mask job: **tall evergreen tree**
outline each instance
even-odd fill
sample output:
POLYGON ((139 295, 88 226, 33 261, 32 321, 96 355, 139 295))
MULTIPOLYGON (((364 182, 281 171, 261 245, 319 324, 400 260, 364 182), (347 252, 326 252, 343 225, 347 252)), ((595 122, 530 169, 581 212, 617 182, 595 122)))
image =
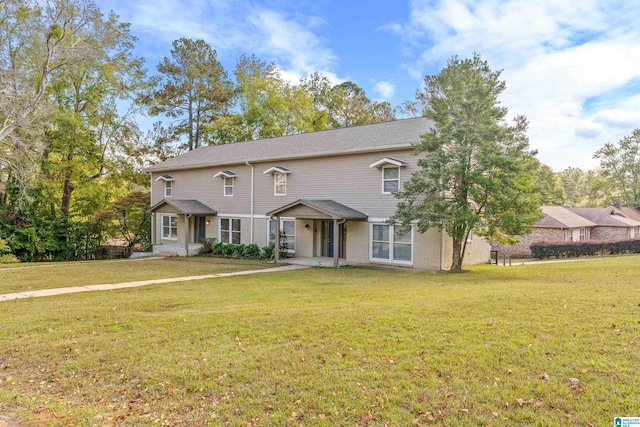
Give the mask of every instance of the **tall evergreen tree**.
POLYGON ((439 74, 426 77, 424 91, 417 91, 417 97, 424 107, 424 116, 433 121, 433 126, 415 146, 416 152, 425 154, 418 162, 420 170, 412 175, 397 195, 400 200, 395 213, 389 221, 402 224, 405 228, 415 224, 420 233, 432 228, 444 229, 453 240, 452 272, 461 271, 467 241, 472 232, 492 240, 505 241, 512 235, 524 234, 540 216, 540 203, 534 183, 537 161, 528 145, 526 117, 517 115, 512 125, 505 124, 507 109, 499 104, 498 98, 505 88, 505 83, 500 80, 500 71, 494 71, 477 54, 468 59, 451 58, 439 74))

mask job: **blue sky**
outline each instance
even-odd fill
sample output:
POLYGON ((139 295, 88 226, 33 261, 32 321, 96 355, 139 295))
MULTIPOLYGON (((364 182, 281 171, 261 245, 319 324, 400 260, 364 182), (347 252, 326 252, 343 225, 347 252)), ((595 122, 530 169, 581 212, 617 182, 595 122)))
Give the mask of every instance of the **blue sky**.
POLYGON ((235 61, 242 53, 255 54, 263 60, 275 60, 285 76, 293 81, 314 71, 323 72, 336 82, 350 80, 363 87, 370 98, 389 101, 394 106, 412 98, 426 75, 438 73, 452 55, 467 57, 477 51, 495 69, 502 69, 507 88, 501 99, 511 115, 525 114, 530 122, 530 145, 539 151, 539 160, 557 170, 572 166, 590 169, 597 166, 592 154, 606 142, 616 142, 640 125, 640 2, 613 0, 604 1, 592 0, 405 0, 272 0, 98 0, 104 12, 112 10, 132 26, 132 33, 139 38, 135 53, 145 58, 151 71, 163 57, 169 55, 172 41, 180 37, 203 38, 217 50, 219 59, 231 75, 235 61))

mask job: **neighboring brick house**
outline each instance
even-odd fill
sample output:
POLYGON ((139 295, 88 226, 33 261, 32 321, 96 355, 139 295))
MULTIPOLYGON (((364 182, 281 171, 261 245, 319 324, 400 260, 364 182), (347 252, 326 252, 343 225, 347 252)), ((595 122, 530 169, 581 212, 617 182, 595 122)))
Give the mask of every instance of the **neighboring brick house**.
POLYGON ((576 208, 570 207, 569 210, 579 215, 592 221, 596 224, 591 233, 591 240, 616 240, 633 239, 638 237, 640 222, 626 217, 619 209, 614 207, 600 208, 576 208))
MULTIPOLYGON (((200 252, 203 238, 213 238, 225 243, 256 244, 261 247, 269 243, 270 237, 284 230, 291 257, 313 259, 324 264, 383 264, 404 266, 425 270, 437 270, 450 267, 453 239, 434 228, 420 234, 415 226, 405 235, 387 221, 395 211, 398 201, 393 195, 413 173, 419 170, 418 159, 412 144, 431 128, 431 122, 423 117, 353 127, 199 148, 151 167, 152 242, 155 254, 190 255, 200 252)), ((484 240, 477 238, 467 245, 465 264, 488 262, 490 247, 484 240)))
POLYGON ((495 248, 513 257, 527 257, 531 256, 530 246, 535 243, 542 242, 558 242, 596 240, 620 240, 637 238, 640 225, 640 221, 629 217, 635 213, 613 207, 603 208, 582 208, 547 206, 542 206, 544 217, 533 226, 533 233, 521 237, 519 243, 510 245, 494 245, 495 248))

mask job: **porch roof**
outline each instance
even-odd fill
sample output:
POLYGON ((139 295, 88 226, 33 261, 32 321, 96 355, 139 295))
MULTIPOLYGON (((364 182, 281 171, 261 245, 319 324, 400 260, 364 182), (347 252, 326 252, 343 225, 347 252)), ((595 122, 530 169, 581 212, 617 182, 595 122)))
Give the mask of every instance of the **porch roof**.
POLYGON ((167 205, 175 209, 179 214, 208 215, 216 215, 217 211, 197 200, 185 200, 163 199, 151 208, 151 212, 154 212, 163 206, 167 205))
POLYGON ((270 212, 266 215, 271 217, 280 216, 291 216, 296 218, 315 219, 361 220, 365 220, 369 217, 364 213, 332 200, 318 200, 300 199, 270 212))

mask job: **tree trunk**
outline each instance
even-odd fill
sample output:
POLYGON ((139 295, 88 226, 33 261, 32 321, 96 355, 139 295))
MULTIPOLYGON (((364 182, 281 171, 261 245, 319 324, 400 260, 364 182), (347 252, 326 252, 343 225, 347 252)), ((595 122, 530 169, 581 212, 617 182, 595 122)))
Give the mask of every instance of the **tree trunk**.
POLYGON ((452 266, 451 264, 450 272, 462 272, 462 263, 463 259, 462 252, 463 247, 462 242, 458 241, 454 238, 453 243, 452 266))
POLYGON ((65 172, 65 178, 63 188, 62 200, 61 205, 61 211, 64 216, 68 217, 70 209, 71 197, 74 188, 71 182, 71 172, 65 172))

